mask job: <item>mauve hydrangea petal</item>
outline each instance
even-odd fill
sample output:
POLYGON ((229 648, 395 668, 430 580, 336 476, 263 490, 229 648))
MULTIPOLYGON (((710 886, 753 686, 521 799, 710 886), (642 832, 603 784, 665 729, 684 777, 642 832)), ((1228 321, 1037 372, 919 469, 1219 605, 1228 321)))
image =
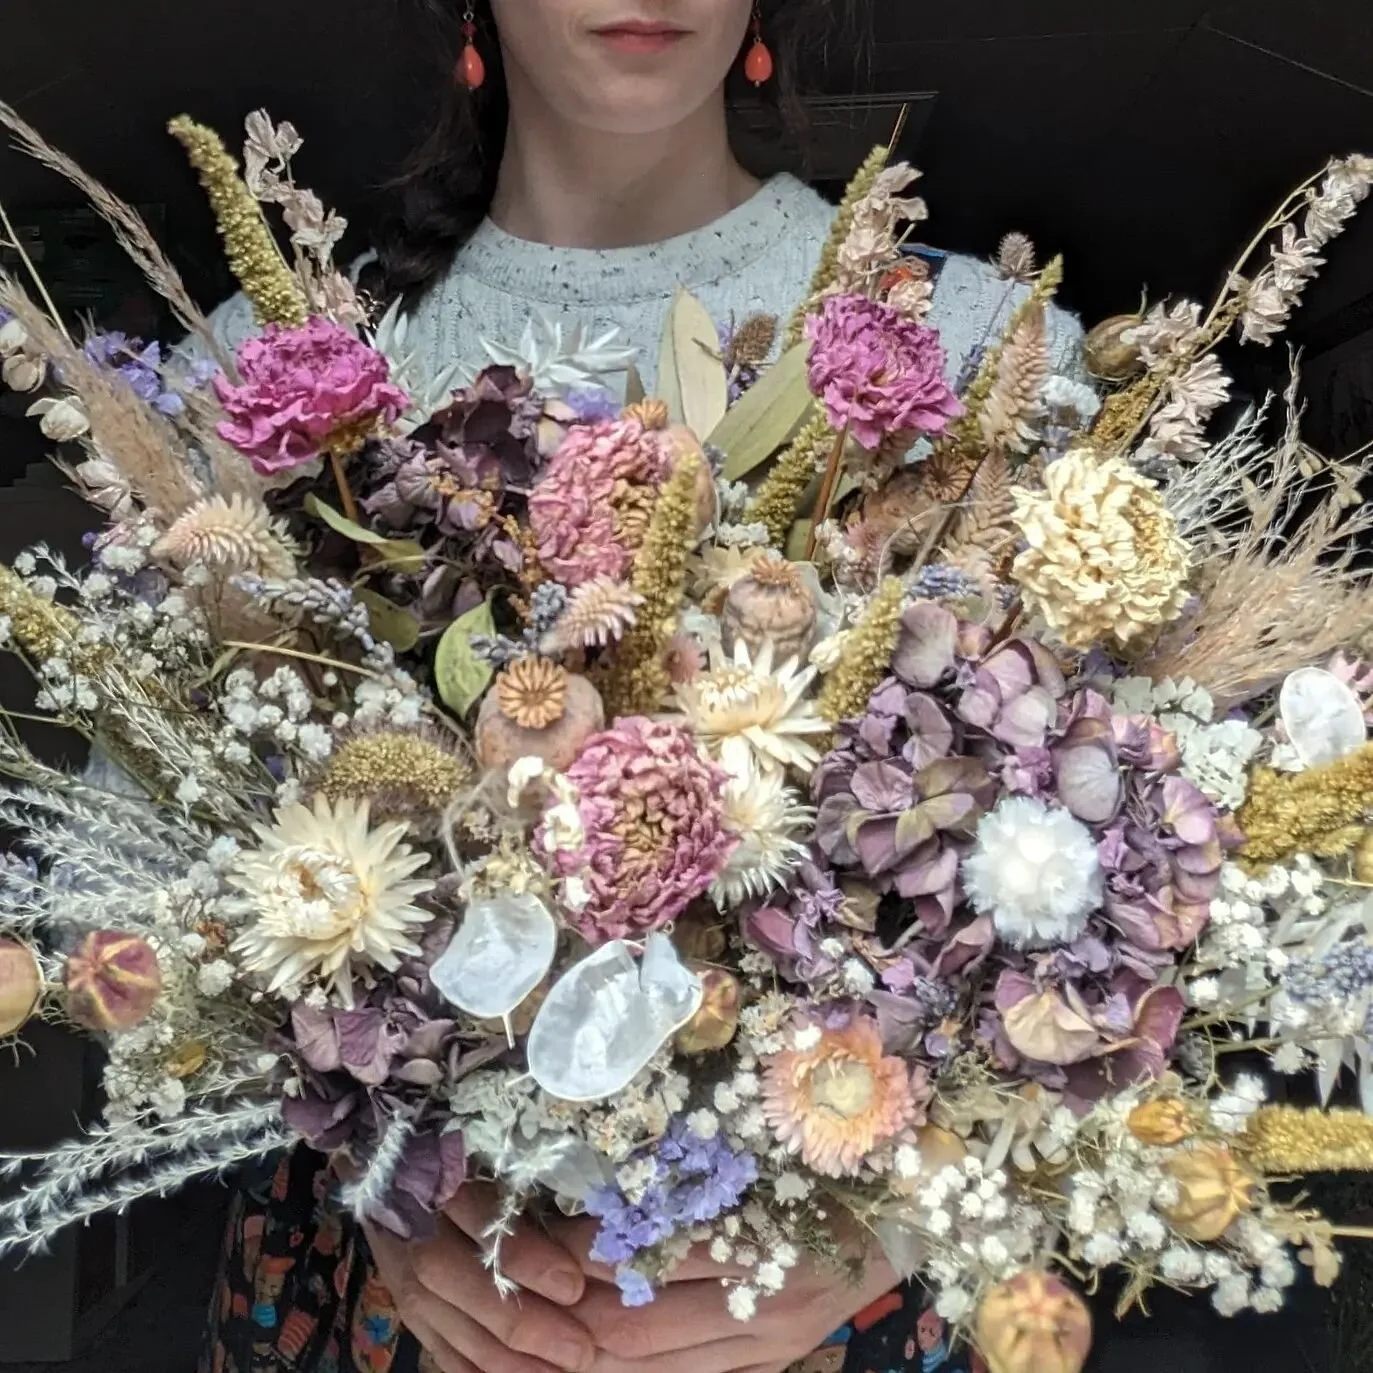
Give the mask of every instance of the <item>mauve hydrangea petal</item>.
POLYGON ((903 681, 914 687, 927 688, 938 685, 953 668, 959 623, 957 617, 945 607, 930 601, 917 601, 903 612, 901 623, 902 627, 893 659, 893 669, 903 681))

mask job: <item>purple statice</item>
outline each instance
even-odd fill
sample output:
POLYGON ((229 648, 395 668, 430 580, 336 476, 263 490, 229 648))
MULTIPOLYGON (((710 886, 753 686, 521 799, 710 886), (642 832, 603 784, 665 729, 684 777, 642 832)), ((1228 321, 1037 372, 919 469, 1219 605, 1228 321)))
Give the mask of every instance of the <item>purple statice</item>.
POLYGON ((120 376, 140 398, 162 414, 172 418, 184 412, 184 400, 179 394, 164 385, 162 374, 163 360, 160 346, 156 341, 146 344, 119 331, 91 333, 83 345, 83 354, 93 365, 120 376))
POLYGON ((652 1300, 652 1287, 642 1273, 631 1266, 634 1260, 684 1228, 711 1221, 737 1205, 758 1176, 755 1156, 734 1150, 718 1134, 708 1140, 694 1131, 684 1118, 678 1117, 649 1156, 656 1174, 634 1203, 616 1185, 595 1189, 585 1198, 586 1211, 601 1222, 589 1255, 595 1261, 614 1266, 625 1306, 638 1306, 652 1300))
POLYGON ((618 417, 622 407, 609 391, 601 387, 589 386, 571 390, 564 395, 563 400, 574 415, 577 423, 590 423, 612 420, 618 417))

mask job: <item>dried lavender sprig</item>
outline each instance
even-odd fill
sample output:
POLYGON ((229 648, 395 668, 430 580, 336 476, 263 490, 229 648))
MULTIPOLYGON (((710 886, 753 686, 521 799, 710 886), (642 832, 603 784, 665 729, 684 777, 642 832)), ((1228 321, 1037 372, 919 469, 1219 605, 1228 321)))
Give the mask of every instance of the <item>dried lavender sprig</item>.
POLYGON ((559 583, 548 581, 536 586, 530 597, 530 623, 525 635, 525 639, 539 640, 549 631, 567 606, 570 596, 566 587, 559 583))
POLYGON ((270 612, 288 609, 302 612, 316 624, 330 630, 339 638, 356 641, 367 653, 374 650, 378 644, 370 629, 370 615, 366 605, 357 600, 351 588, 339 580, 312 578, 268 579, 246 574, 235 579, 236 585, 270 612))
POLYGON ((149 1196, 165 1196, 183 1187, 187 1182, 210 1173, 222 1173, 252 1159, 268 1156, 291 1142, 293 1135, 282 1123, 261 1134, 229 1142, 219 1148, 187 1157, 172 1157, 137 1177, 124 1178, 106 1188, 64 1199, 61 1210, 48 1205, 39 1215, 31 1215, 28 1194, 0 1207, 0 1257, 15 1251, 41 1253, 55 1236, 72 1224, 83 1223, 102 1213, 122 1211, 135 1202, 149 1196))

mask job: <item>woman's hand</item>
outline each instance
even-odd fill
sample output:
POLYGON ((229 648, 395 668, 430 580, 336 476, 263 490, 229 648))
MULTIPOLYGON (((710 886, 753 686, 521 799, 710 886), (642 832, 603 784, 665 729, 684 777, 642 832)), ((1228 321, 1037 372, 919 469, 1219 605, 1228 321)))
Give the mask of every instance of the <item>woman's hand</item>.
POLYGON ((400 1318, 429 1354, 431 1363, 444 1373, 590 1373, 596 1355, 593 1339, 572 1309, 582 1299, 587 1285, 577 1261, 563 1247, 524 1221, 502 1245, 502 1268, 523 1290, 503 1299, 483 1264, 481 1235, 495 1213, 497 1203, 492 1188, 467 1182, 446 1210, 437 1236, 424 1242, 405 1242, 373 1227, 365 1227, 380 1277, 394 1298, 400 1318))
POLYGON ((721 1279, 748 1278, 747 1270, 715 1265, 704 1259, 690 1258, 646 1307, 624 1308, 618 1288, 605 1281, 591 1281, 573 1313, 590 1331, 599 1349, 592 1373, 740 1373, 777 1373, 809 1354, 857 1312, 898 1285, 900 1279, 879 1251, 869 1254, 862 1281, 857 1285, 831 1268, 806 1259, 789 1271, 783 1292, 759 1298, 756 1314, 749 1322, 737 1322, 726 1311, 727 1290, 721 1279))

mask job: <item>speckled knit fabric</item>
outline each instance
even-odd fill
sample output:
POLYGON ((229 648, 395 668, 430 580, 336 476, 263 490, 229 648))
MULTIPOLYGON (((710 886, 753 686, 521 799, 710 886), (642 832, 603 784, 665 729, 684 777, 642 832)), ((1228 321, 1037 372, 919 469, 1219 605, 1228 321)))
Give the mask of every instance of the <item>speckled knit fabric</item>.
MULTIPOLYGON (((706 227, 653 245, 607 250, 558 248, 515 238, 487 219, 457 256, 448 273, 415 310, 409 336, 432 371, 457 359, 470 374, 488 362, 481 339, 514 345, 534 312, 599 331, 615 325, 626 343, 639 351, 638 371, 651 390, 665 311, 679 285, 698 296, 719 324, 740 321, 755 312, 786 314, 797 304, 812 275, 833 218, 833 206, 797 179, 784 175, 768 180, 750 200, 706 227)), ((987 263, 951 254, 940 269, 930 321, 942 334, 952 377, 972 348, 995 337, 1026 288, 1009 288, 987 263)), ((1057 310, 1050 320, 1051 344, 1059 370, 1074 371, 1082 331, 1073 317, 1057 310)), ((251 308, 237 296, 214 313, 214 325, 222 341, 234 349, 253 329, 251 308)))

